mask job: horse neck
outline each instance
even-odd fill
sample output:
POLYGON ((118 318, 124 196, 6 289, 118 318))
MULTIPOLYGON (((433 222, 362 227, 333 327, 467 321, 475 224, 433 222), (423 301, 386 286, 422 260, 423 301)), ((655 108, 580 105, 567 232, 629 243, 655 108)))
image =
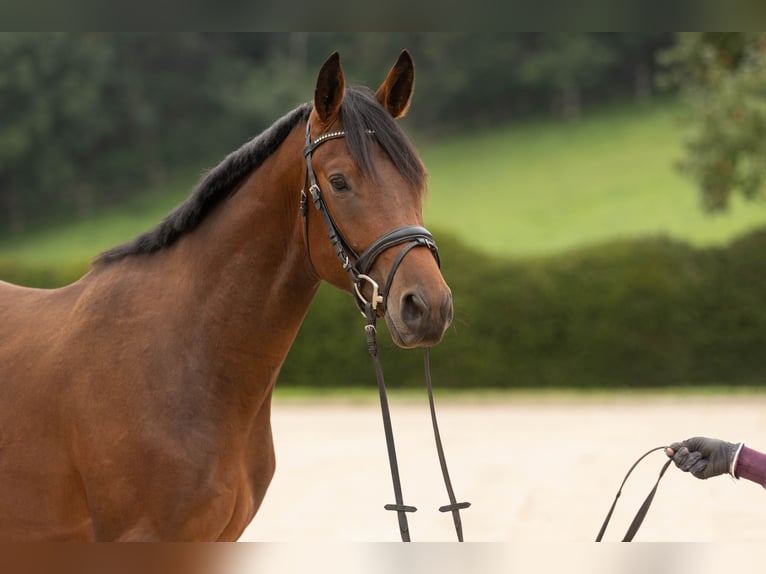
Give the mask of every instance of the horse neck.
POLYGON ((227 199, 194 230, 167 251, 165 275, 178 288, 179 300, 167 302, 175 307, 174 321, 194 353, 203 353, 214 378, 236 382, 236 386, 252 397, 263 397, 269 393, 319 284, 308 260, 299 208, 300 192, 305 172, 302 156, 302 129, 296 129, 263 165, 251 174, 236 193, 227 199))

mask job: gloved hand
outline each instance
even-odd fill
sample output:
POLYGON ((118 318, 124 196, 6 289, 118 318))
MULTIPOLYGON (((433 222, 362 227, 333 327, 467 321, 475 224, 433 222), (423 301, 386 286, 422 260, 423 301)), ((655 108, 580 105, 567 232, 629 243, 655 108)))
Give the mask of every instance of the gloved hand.
POLYGON ((681 442, 676 442, 670 445, 665 451, 666 455, 673 460, 677 467, 683 471, 689 472, 700 480, 727 473, 735 473, 731 467, 735 457, 741 446, 741 443, 732 443, 717 439, 702 437, 693 437, 681 442))

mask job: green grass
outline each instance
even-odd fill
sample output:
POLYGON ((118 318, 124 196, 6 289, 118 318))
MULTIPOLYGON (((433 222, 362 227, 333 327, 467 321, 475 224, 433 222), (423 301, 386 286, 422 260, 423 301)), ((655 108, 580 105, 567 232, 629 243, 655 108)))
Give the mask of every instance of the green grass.
POLYGON ((554 253, 615 238, 631 238, 649 235, 667 235, 699 246, 721 244, 753 228, 766 224, 766 205, 735 201, 728 213, 712 216, 701 210, 697 189, 674 166, 683 154, 680 105, 664 102, 649 106, 611 109, 574 122, 545 121, 527 122, 461 137, 420 150, 430 173, 431 197, 424 210, 427 225, 450 230, 470 245, 497 254, 519 256, 554 253))
POLYGON ((63 223, 32 231, 21 236, 0 240, 0 259, 19 260, 30 265, 50 266, 65 262, 86 262, 102 251, 132 238, 156 225, 176 205, 184 200, 193 188, 199 175, 199 169, 177 176, 163 190, 152 190, 144 194, 139 194, 121 206, 101 210, 93 219, 63 223))
MULTIPOLYGON (((468 244, 491 253, 514 256, 554 253, 605 240, 663 234, 699 245, 721 244, 755 227, 766 225, 766 206, 738 201, 725 215, 709 216, 699 208, 699 195, 691 182, 678 173, 673 164, 682 156, 682 130, 679 123, 680 107, 674 103, 661 102, 642 107, 629 106, 593 113, 576 122, 528 121, 418 145, 430 174, 430 196, 425 209, 426 224, 435 229, 452 232, 468 244)), ((130 205, 103 212, 90 221, 67 224, 0 241, 0 258, 22 260, 28 264, 51 265, 67 261, 86 261, 102 250, 126 240, 153 226, 192 189, 200 170, 194 166, 162 193, 152 192, 133 200, 130 205)))

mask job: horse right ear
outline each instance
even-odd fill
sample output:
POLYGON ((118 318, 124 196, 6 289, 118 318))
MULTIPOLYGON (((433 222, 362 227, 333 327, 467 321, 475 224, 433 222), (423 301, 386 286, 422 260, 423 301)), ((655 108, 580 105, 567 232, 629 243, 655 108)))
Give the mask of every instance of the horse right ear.
POLYGON ((394 66, 390 70, 385 80, 375 93, 376 98, 391 115, 395 119, 405 115, 409 107, 412 96, 414 84, 414 64, 408 50, 403 50, 394 66))
POLYGON ((319 73, 315 90, 314 101, 314 108, 320 120, 323 124, 328 125, 334 120, 338 113, 345 91, 345 80, 340 64, 340 58, 337 50, 328 58, 322 66, 319 73))

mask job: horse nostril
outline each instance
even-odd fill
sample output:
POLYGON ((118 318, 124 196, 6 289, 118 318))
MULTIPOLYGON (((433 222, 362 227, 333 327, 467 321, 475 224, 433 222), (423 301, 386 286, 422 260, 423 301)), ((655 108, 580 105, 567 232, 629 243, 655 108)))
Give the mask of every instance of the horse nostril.
POLYGON ((452 323, 454 312, 453 305, 451 296, 450 298, 446 298, 441 307, 442 314, 441 315, 444 321, 445 325, 449 325, 452 323))
POLYGON ((408 293, 402 298, 401 313, 402 320, 411 328, 419 326, 423 317, 428 310, 428 306, 425 300, 417 293, 408 293))

